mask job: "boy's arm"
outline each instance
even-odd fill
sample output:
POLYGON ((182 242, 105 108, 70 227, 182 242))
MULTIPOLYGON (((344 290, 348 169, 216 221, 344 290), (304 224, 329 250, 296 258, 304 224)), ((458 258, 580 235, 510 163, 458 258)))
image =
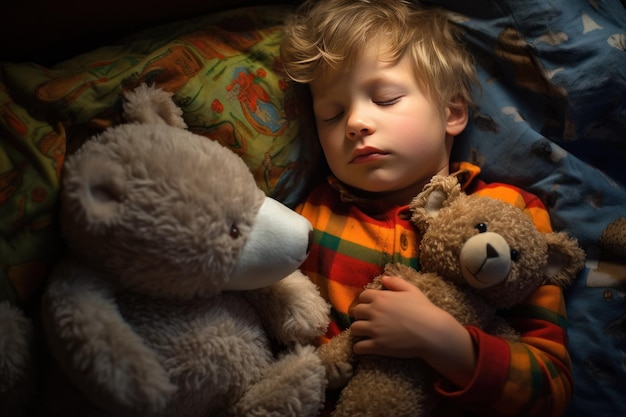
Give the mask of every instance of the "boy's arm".
POLYGON ((570 358, 566 348, 567 336, 565 325, 565 313, 563 295, 560 288, 550 285, 545 285, 536 290, 526 302, 512 310, 510 321, 521 334, 520 342, 511 342, 488 334, 474 327, 468 327, 471 336, 476 348, 477 358, 476 372, 470 383, 462 389, 452 387, 444 380, 437 381, 436 388, 441 394, 454 400, 459 405, 473 410, 480 415, 499 415, 556 416, 563 415, 570 401, 572 389, 572 379, 570 358))

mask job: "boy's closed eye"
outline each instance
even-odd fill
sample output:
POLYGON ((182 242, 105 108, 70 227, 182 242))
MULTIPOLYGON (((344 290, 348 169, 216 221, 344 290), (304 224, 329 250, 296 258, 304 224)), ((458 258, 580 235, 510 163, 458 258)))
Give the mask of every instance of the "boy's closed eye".
POLYGON ((390 106, 399 102, 402 97, 400 96, 390 99, 377 100, 373 100, 374 103, 380 106, 390 106))
MULTIPOLYGON (((325 113, 331 115, 322 115, 318 116, 318 119, 325 123, 329 123, 340 120, 343 116, 345 112, 342 110, 334 113, 328 112, 325 113)), ((385 98, 377 99, 379 98, 372 99, 372 102, 377 105, 382 107, 391 106, 398 103, 401 100, 402 96, 397 96, 399 97, 394 97, 389 99, 385 98)))
POLYGON ((324 122, 327 123, 331 123, 339 120, 343 117, 344 113, 345 112, 341 111, 333 116, 326 118, 321 119, 323 123, 324 122))

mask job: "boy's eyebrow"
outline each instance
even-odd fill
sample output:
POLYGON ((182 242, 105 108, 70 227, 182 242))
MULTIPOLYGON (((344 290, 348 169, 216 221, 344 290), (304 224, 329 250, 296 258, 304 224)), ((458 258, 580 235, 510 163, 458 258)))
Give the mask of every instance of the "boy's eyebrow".
MULTIPOLYGON (((386 73, 375 73, 366 78, 361 84, 366 88, 392 87, 404 88, 407 80, 401 78, 397 76, 393 76, 393 77, 386 73)), ((344 84, 340 77, 329 76, 328 79, 323 81, 320 86, 321 87, 313 97, 316 100, 323 100, 332 97, 337 83, 344 84), (335 78, 335 80, 331 79, 335 78)))
MULTIPOLYGON (((403 80, 398 77, 392 77, 385 74, 375 74, 365 79, 361 84, 363 86, 367 88, 373 88, 381 86, 392 86, 403 87, 405 83, 405 80, 403 80)), ((323 90, 331 93, 334 88, 333 83, 328 83, 324 86, 323 90)))
POLYGON ((397 77, 392 77, 385 75, 380 74, 366 79, 362 84, 367 88, 388 87, 386 86, 395 87, 404 87, 405 81, 400 79, 397 77))

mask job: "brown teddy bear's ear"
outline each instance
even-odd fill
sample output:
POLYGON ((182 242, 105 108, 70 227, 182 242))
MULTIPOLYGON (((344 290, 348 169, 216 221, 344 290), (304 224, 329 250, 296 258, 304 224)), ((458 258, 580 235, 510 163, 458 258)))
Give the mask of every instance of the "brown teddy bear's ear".
POLYGON ((432 218, 436 217, 442 208, 450 205, 461 193, 461 189, 457 178, 452 176, 435 175, 431 180, 424 188, 422 192, 412 200, 410 207, 412 214, 411 221, 423 232, 432 218))
POLYGON ((132 121, 146 124, 164 124, 185 129, 187 126, 182 117, 183 112, 174 102, 172 99, 173 94, 156 87, 143 84, 131 91, 124 94, 125 100, 123 105, 124 115, 127 121, 132 122, 132 121))
POLYGON ((548 245, 548 258, 545 271, 546 283, 557 285, 564 288, 571 284, 580 270, 584 267, 585 257, 585 253, 579 245, 576 239, 569 237, 566 233, 560 232, 552 232, 544 235, 548 245))

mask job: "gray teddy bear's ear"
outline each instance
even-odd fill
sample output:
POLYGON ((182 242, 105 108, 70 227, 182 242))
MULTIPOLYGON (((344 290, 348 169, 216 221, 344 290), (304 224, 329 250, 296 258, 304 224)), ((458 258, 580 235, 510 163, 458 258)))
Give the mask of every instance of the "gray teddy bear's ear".
POLYGON ((185 129, 187 126, 182 117, 183 111, 174 102, 172 99, 173 94, 156 87, 142 84, 140 86, 131 91, 124 94, 125 101, 123 105, 125 119, 130 122, 138 122, 144 124, 166 124, 171 126, 185 129))
POLYGON ((118 214, 123 201, 126 195, 126 175, 122 166, 111 161, 103 160, 97 156, 84 156, 75 160, 68 161, 66 169, 67 174, 64 184, 65 190, 63 204, 67 205, 64 211, 72 216, 83 216, 86 222, 91 227, 109 224, 118 214))
POLYGON ((424 229, 428 224, 432 218, 436 217, 441 209, 447 206, 461 195, 461 188, 457 178, 453 176, 435 175, 427 185, 423 188, 422 192, 412 200, 410 207, 412 214, 411 221, 418 227, 424 229))

